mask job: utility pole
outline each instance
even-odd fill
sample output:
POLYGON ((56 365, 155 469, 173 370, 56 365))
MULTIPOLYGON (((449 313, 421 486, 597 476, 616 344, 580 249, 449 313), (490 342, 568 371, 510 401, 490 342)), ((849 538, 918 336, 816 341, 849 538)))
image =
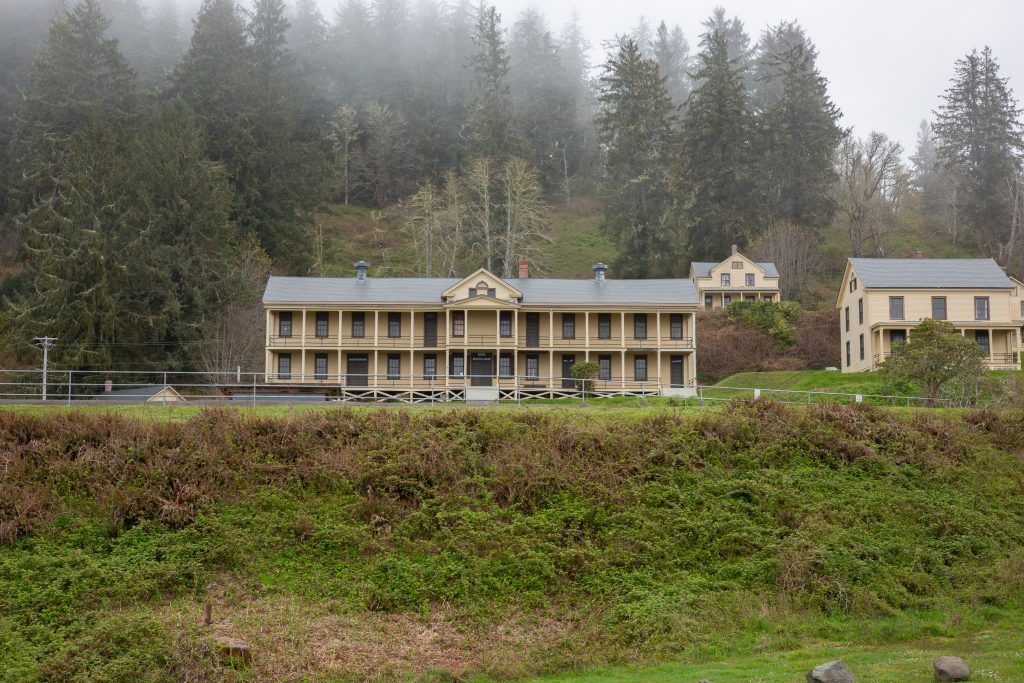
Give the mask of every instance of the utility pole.
POLYGON ((40 344, 43 350, 42 387, 42 399, 43 401, 47 400, 47 384, 48 362, 48 351, 54 344, 56 342, 56 338, 48 337, 38 337, 33 340, 40 344))

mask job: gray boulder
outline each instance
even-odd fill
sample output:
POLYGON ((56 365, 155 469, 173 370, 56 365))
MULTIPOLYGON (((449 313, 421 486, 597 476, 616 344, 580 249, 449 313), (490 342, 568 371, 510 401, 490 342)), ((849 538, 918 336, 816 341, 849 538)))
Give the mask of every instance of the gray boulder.
POLYGON ((841 659, 814 667, 806 676, 807 683, 854 683, 854 678, 853 674, 847 665, 841 659))
POLYGON ((970 672, 967 664, 963 659, 953 656, 943 656, 934 660, 933 664, 935 672, 935 681, 964 681, 969 680, 970 672))
POLYGON ((234 662, 246 665, 250 663, 252 658, 252 649, 250 645, 244 641, 232 638, 215 638, 212 643, 213 648, 222 662, 229 663, 234 662))

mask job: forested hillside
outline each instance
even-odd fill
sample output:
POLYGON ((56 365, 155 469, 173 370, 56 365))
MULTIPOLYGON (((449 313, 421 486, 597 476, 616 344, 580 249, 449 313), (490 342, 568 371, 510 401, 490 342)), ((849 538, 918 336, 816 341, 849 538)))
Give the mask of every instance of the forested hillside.
POLYGON ((37 362, 28 340, 45 334, 59 339, 52 356, 60 366, 222 369, 248 363, 261 338, 258 299, 266 274, 345 274, 355 258, 372 260, 375 274, 455 275, 483 265, 505 275, 525 256, 537 274, 585 276, 588 258, 610 260, 615 277, 683 276, 691 260, 719 260, 732 244, 780 267, 786 296, 814 305, 826 301, 848 255, 991 255, 1015 274, 1024 271, 1021 111, 995 56, 983 45, 949 66, 951 80, 942 105, 922 124, 917 150, 906 150, 883 132, 846 130, 812 37, 796 22, 783 21, 751 36, 740 19, 716 7, 696 35, 687 36, 671 21, 640 19, 594 51, 577 20, 553 27, 537 9, 506 17, 494 6, 461 1, 341 0, 328 18, 313 0, 203 0, 199 7, 173 0, 10 0, 0 7, 0 333, 8 362, 37 362))

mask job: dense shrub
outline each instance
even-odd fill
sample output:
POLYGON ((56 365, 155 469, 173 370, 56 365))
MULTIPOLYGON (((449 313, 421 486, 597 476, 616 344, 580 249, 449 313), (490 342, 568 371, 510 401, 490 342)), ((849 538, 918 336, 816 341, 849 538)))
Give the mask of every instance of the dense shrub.
POLYGON ((18 679, 136 680, 202 664, 182 655, 165 626, 130 611, 186 594, 201 600, 210 581, 225 574, 257 591, 271 580, 275 590, 330 601, 340 609, 374 612, 419 612, 447 604, 487 620, 507 609, 549 609, 562 604, 591 611, 603 649, 664 650, 746 617, 751 605, 775 598, 810 613, 876 615, 955 602, 1011 605, 1020 600, 1024 507, 1019 475, 1024 414, 995 412, 903 414, 853 407, 788 408, 768 402, 752 402, 695 417, 656 411, 581 415, 580 411, 461 411, 335 410, 276 420, 212 410, 184 423, 159 424, 76 412, 39 417, 0 412, 0 519, 7 543, 0 550, 0 653, 0 673, 19 672, 18 679), (129 627, 139 636, 119 637, 129 627))

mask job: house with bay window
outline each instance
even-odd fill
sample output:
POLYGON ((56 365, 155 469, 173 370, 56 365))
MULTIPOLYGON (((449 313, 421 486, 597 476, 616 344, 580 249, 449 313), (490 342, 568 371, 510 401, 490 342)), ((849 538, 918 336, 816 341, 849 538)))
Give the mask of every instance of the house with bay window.
POLYGON ((872 370, 887 357, 895 346, 912 342, 914 327, 926 318, 949 321, 964 335, 976 341, 986 352, 989 369, 1020 369, 1021 330, 1024 323, 1023 284, 1008 276, 993 259, 898 259, 850 258, 847 263, 836 305, 840 312, 841 348, 841 365, 844 372, 872 370))
POLYGON ((398 394, 432 400, 560 395, 577 389, 570 368, 581 361, 597 362, 600 374, 590 387, 598 393, 688 395, 695 387, 697 294, 689 279, 629 280, 606 278, 607 265, 596 264, 593 279, 529 278, 528 265, 521 261, 517 278, 501 278, 483 268, 464 278, 414 278, 370 277, 368 264, 360 261, 353 278, 270 277, 263 299, 266 316, 266 372, 268 382, 328 386, 347 396, 389 397, 398 394))
POLYGON ((699 301, 705 310, 726 308, 734 301, 780 301, 779 274, 774 263, 768 262, 756 262, 739 252, 736 245, 733 245, 730 256, 721 262, 693 262, 690 266, 690 277, 694 282, 699 301))

